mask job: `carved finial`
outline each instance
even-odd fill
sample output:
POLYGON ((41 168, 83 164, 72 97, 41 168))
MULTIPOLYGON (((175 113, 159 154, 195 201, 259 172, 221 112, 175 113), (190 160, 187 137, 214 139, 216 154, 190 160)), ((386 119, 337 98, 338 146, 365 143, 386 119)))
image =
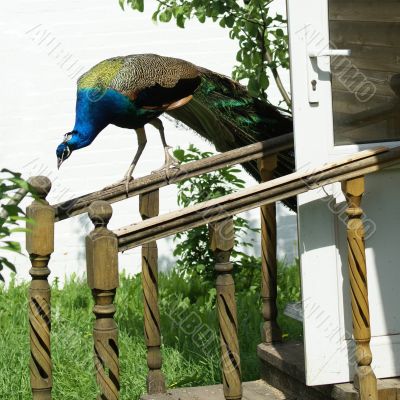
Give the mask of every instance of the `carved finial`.
POLYGON ((106 227, 108 223, 111 218, 113 211, 111 206, 107 202, 103 201, 94 201, 88 208, 88 213, 89 217, 93 223, 97 227, 106 227))
POLYGON ((50 179, 44 176, 37 176, 29 178, 28 182, 32 188, 35 194, 39 196, 39 198, 43 199, 47 198, 46 197, 50 191, 52 186, 50 179))

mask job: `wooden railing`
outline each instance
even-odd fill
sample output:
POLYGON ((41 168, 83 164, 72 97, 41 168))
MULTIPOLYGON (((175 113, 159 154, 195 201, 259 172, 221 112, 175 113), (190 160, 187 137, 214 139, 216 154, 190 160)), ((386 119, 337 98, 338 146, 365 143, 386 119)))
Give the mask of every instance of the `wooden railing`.
POLYGON ((358 367, 355 379, 362 400, 369 399, 377 400, 376 379, 370 366, 372 358, 369 346, 370 337, 364 242, 360 203, 363 192, 363 176, 400 161, 400 148, 389 149, 383 148, 361 152, 336 163, 323 166, 313 171, 297 172, 278 179, 271 179, 276 162, 275 153, 289 147, 291 134, 280 141, 276 139, 265 144, 254 145, 186 165, 172 177, 156 175, 139 179, 130 184, 129 196, 140 194, 139 208, 143 221, 112 232, 106 227, 113 213, 109 204, 126 197, 124 186, 117 186, 54 206, 49 205, 45 199, 52 186, 47 178, 37 177, 29 181, 40 197, 28 207, 27 214, 36 221, 27 234, 27 248, 32 262, 30 298, 31 362, 31 384, 34 399, 51 399, 52 377, 50 342, 50 290, 47 280, 49 274, 48 263, 53 249, 55 221, 87 211, 95 229, 86 237, 87 261, 87 278, 95 301, 94 312, 96 319, 93 331, 96 373, 102 399, 118 399, 119 393, 118 330, 113 318, 115 311, 113 301, 118 284, 118 252, 142 245, 142 279, 144 298, 144 322, 148 370, 147 389, 150 394, 164 393, 167 388, 162 370, 160 319, 158 305, 158 268, 156 240, 209 223, 212 241, 210 245, 215 255, 217 305, 221 343, 221 364, 225 399, 239 400, 242 396, 241 377, 234 282, 230 257, 234 241, 232 215, 260 206, 262 219, 262 296, 264 324, 262 340, 267 343, 281 340, 281 333, 276 321, 276 235, 275 202, 341 180, 348 202, 349 267, 353 273, 351 280, 354 334, 357 345, 357 359, 358 367), (260 158, 259 167, 263 183, 228 195, 174 212, 159 216, 159 188, 169 183, 235 163, 260 158))
POLYGON ((121 183, 113 185, 99 191, 79 197, 54 205, 56 213, 56 220, 62 220, 86 212, 90 204, 96 200, 104 200, 111 204, 125 199, 156 190, 173 183, 225 167, 253 160, 257 160, 265 156, 271 155, 281 151, 293 148, 293 134, 289 133, 276 138, 253 144, 227 152, 215 155, 207 158, 183 165, 178 169, 171 169, 166 172, 162 171, 131 181, 128 188, 128 193, 126 192, 125 183, 121 183))

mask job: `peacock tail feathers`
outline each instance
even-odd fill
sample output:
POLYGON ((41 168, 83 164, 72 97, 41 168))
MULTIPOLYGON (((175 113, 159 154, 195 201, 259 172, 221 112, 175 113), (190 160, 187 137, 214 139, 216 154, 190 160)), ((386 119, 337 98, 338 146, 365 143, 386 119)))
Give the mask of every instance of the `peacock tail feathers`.
POLYGON ((262 140, 282 134, 282 128, 288 132, 292 130, 292 121, 284 116, 272 106, 267 103, 249 95, 247 89, 243 86, 227 77, 209 71, 205 71, 202 76, 202 83, 199 88, 195 93, 195 98, 204 103, 220 118, 227 124, 232 126, 237 133, 236 140, 240 140, 245 145, 254 143, 254 140, 262 140))
MULTIPOLYGON (((166 112, 187 125, 206 139, 214 144, 217 150, 223 152, 253 143, 275 137, 292 131, 292 121, 268 103, 250 96, 245 87, 227 77, 201 68, 201 84, 195 92, 192 101, 180 108, 166 112)), ((276 177, 288 174, 294 171, 294 155, 292 151, 287 151, 278 154, 278 166, 274 173, 276 177)), ((261 181, 256 161, 243 164, 245 168, 256 180, 261 181)), ((295 209, 295 200, 291 200, 288 204, 290 208, 295 209)))

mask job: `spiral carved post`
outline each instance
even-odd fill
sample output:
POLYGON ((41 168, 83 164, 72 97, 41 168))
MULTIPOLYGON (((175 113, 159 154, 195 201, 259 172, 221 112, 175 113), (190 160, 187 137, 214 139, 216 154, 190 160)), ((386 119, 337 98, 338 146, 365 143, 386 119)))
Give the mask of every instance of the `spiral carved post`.
POLYGON ((230 261, 231 252, 234 246, 234 229, 233 220, 230 218, 210 224, 211 242, 211 248, 215 255, 216 261, 215 270, 217 274, 216 284, 218 317, 219 321, 221 350, 221 359, 223 382, 223 388, 225 399, 238 400, 242 398, 242 392, 240 358, 238 336, 237 308, 235 298, 235 287, 232 275, 233 265, 230 261))
POLYGON ((350 281, 353 327, 353 333, 356 345, 355 355, 357 364, 356 371, 354 378, 354 386, 359 392, 360 400, 377 400, 378 398, 376 377, 371 367, 372 357, 372 353, 370 347, 371 334, 368 295, 366 261, 365 255, 364 228, 362 220, 361 198, 364 192, 364 177, 358 177, 346 181, 342 183, 342 189, 346 197, 348 205, 346 212, 348 216, 347 229, 348 253, 348 260, 350 281))
POLYGON ((111 231, 107 229, 107 225, 112 215, 112 207, 104 201, 95 201, 90 205, 88 210, 89 216, 95 227, 93 231, 86 237, 87 276, 88 284, 92 291, 95 303, 93 310, 96 317, 93 333, 94 345, 94 356, 97 382, 99 386, 100 392, 97 398, 101 400, 115 400, 119 398, 119 361, 118 338, 118 328, 113 318, 116 309, 113 303, 117 288, 119 284, 118 273, 118 243, 117 238, 111 231))
MULTIPOLYGON (((277 322, 277 316, 278 312, 276 303, 277 293, 277 237, 276 214, 276 203, 265 205, 260 207, 261 215, 261 248, 262 254, 261 275, 262 279, 261 286, 262 310, 264 321, 262 329, 262 342, 267 343, 278 342, 282 340, 282 335, 281 330, 277 322)), ((273 173, 277 166, 277 156, 273 155, 259 160, 258 165, 262 182, 266 182, 273 179, 273 173)))
POLYGON ((52 368, 50 342, 51 320, 50 287, 47 279, 50 273, 48 266, 50 257, 54 250, 54 229, 55 211, 45 199, 51 188, 51 183, 49 179, 43 176, 30 178, 29 182, 38 197, 27 208, 27 217, 33 221, 27 223, 26 247, 29 254, 32 267, 29 272, 32 278, 29 291, 29 313, 31 357, 30 362, 30 377, 33 400, 51 400, 52 382, 52 368))
MULTIPOLYGON (((156 240, 142 245, 142 281, 144 300, 144 332, 147 349, 147 362, 149 370, 147 377, 147 392, 150 394, 166 393, 165 378, 161 369, 162 365, 161 346, 160 315, 158 305, 158 252, 156 240)), ((140 195, 139 202, 140 213, 143 220, 159 215, 159 190, 151 192, 140 195)))

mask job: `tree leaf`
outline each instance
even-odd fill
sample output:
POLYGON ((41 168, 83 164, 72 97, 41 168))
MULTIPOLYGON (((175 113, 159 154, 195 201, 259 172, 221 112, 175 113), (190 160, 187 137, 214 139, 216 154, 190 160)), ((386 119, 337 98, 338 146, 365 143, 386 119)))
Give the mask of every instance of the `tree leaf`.
POLYGON ((183 28, 185 27, 185 18, 183 14, 178 14, 176 18, 177 25, 178 27, 183 28))
POLYGON ((166 9, 166 10, 159 14, 159 19, 160 21, 165 23, 170 21, 172 17, 172 11, 170 9, 166 9))
POLYGON ((15 274, 16 272, 16 270, 15 265, 5 258, 4 257, 0 257, 0 264, 3 264, 13 271, 15 274))
POLYGON ((183 162, 185 157, 185 153, 184 150, 180 149, 175 149, 173 152, 174 157, 178 159, 179 161, 183 162))
POLYGON ((227 27, 232 28, 235 22, 235 18, 234 15, 229 15, 225 17, 225 23, 227 27))

